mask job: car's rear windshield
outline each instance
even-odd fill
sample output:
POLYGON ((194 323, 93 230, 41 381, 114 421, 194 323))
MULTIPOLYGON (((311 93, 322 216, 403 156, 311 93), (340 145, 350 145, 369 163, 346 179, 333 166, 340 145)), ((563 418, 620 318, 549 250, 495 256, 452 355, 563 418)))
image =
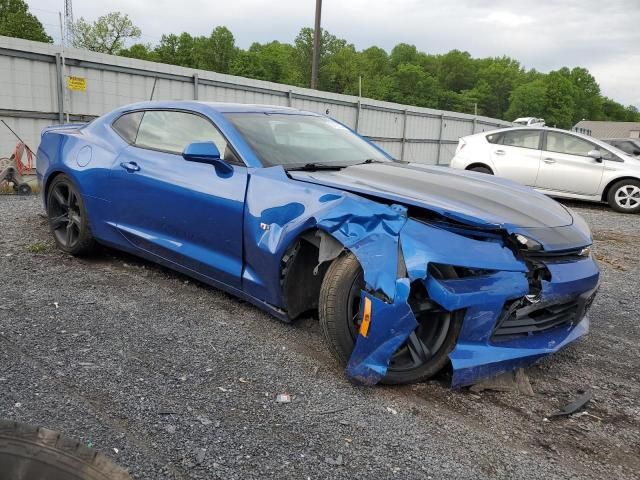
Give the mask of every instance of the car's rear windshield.
POLYGON ((367 161, 390 161, 389 157, 341 124, 326 117, 321 116, 294 114, 249 113, 229 113, 224 116, 230 121, 254 151, 264 166, 281 165, 285 168, 294 168, 309 164, 345 166, 353 165, 367 161))

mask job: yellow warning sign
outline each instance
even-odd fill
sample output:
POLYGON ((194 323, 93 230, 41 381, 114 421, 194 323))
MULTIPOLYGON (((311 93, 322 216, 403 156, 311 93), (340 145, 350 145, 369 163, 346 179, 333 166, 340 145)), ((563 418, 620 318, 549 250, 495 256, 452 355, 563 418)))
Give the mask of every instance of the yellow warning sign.
POLYGON ((67 88, 70 90, 82 91, 86 91, 87 81, 86 83, 86 78, 82 77, 72 76, 67 77, 67 88))

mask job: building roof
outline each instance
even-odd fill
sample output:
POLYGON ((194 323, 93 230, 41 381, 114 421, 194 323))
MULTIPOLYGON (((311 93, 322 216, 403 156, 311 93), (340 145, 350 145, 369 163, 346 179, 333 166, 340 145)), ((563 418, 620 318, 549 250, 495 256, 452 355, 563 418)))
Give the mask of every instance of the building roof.
POLYGON ((604 121, 594 121, 582 120, 575 125, 572 130, 576 132, 583 133, 600 139, 607 138, 640 138, 640 122, 626 122, 604 121))

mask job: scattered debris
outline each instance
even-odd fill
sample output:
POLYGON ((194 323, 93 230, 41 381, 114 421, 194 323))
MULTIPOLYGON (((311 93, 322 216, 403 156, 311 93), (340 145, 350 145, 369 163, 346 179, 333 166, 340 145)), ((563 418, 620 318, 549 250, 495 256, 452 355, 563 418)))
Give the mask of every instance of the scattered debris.
POLYGON ((291 398, 290 394, 286 393, 281 393, 276 395, 276 402, 279 403, 289 403, 291 402, 291 398))
POLYGON ((566 416, 571 415, 579 411, 586 406, 586 404, 590 402, 593 396, 591 390, 587 390, 581 394, 573 401, 568 404, 560 410, 550 415, 550 417, 566 416))
POLYGON ((329 457, 325 457, 325 462, 328 464, 336 466, 339 466, 343 464, 343 458, 341 454, 339 454, 335 460, 333 458, 329 457))
POLYGON ((21 408, 22 406, 23 405, 19 402, 16 402, 14 405, 15 408, 21 408))
POLYGON ((588 416, 598 420, 598 421, 602 421, 603 419, 586 411, 582 411, 573 415, 573 417, 577 417, 578 418, 584 416, 588 416))
POLYGON ((117 455, 119 453, 119 449, 114 447, 113 450, 117 455))
POLYGON ((241 383, 250 383, 250 381, 242 377, 241 377, 237 380, 241 383))
POLYGON ((391 407, 387 407, 386 410, 390 413, 394 415, 397 415, 397 410, 391 407))
POLYGON ((57 302, 53 302, 53 304, 56 309, 59 308, 59 303, 57 302))
POLYGON ((198 416, 197 419, 202 425, 207 426, 212 424, 213 422, 205 416, 198 416))
POLYGON ((524 369, 517 369, 516 371, 506 372, 496 376, 483 380, 480 382, 471 386, 470 391, 478 393, 488 390, 500 392, 515 392, 532 397, 534 394, 533 390, 524 369))
POLYGON ((176 427, 173 425, 167 425, 165 428, 166 431, 170 434, 174 434, 176 431, 176 427))
POLYGON ((218 387, 219 390, 226 393, 231 392, 231 390, 223 387, 218 387))
POLYGON ((199 464, 203 463, 204 460, 206 455, 206 449, 204 448, 200 448, 196 454, 196 463, 199 464))

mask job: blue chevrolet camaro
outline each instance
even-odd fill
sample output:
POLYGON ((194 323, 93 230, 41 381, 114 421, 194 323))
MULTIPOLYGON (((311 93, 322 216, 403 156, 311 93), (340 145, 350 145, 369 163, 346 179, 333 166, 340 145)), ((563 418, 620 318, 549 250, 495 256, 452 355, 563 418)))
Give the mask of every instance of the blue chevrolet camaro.
POLYGON ((52 234, 60 249, 76 256, 88 253, 96 242, 120 249, 169 267, 231 293, 287 321, 316 310, 328 345, 350 377, 364 384, 417 382, 430 377, 451 364, 453 386, 459 386, 531 363, 581 337, 588 329, 587 311, 598 287, 599 270, 590 252, 591 234, 584 220, 566 207, 521 185, 487 175, 399 161, 343 125, 322 115, 281 107, 179 101, 138 103, 117 109, 85 125, 64 125, 45 128, 37 156, 37 171, 52 234))

